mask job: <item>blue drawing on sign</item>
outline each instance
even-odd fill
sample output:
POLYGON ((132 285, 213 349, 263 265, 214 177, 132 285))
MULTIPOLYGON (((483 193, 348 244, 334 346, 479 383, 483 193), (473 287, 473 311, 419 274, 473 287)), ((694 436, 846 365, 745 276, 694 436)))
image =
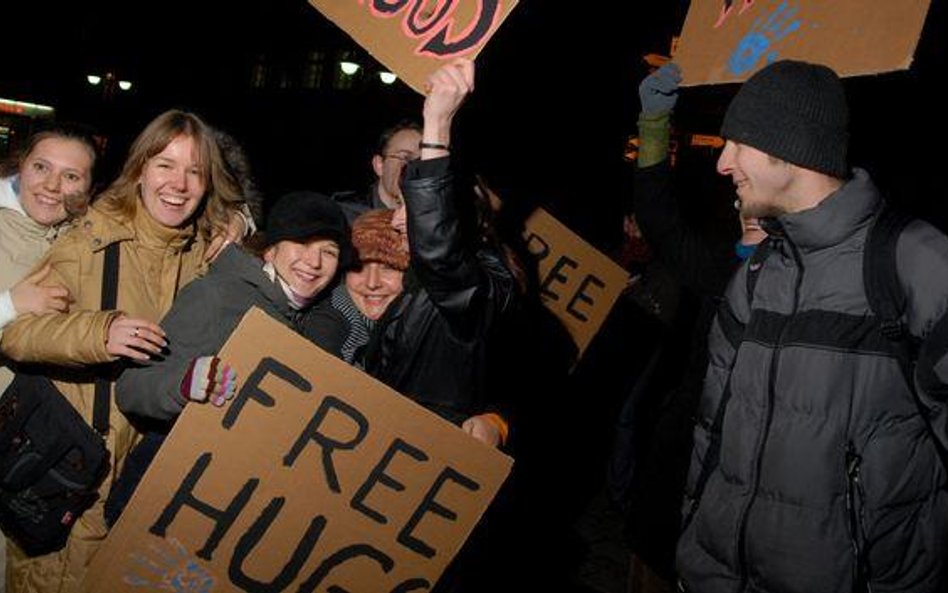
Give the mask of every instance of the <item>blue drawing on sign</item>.
POLYGON ((761 58, 765 57, 767 64, 771 63, 777 59, 777 52, 772 49, 773 44, 783 39, 788 35, 800 29, 801 21, 793 19, 798 10, 797 6, 789 6, 788 2, 783 0, 774 11, 765 17, 758 17, 749 31, 741 40, 728 61, 728 68, 734 75, 742 75, 755 68, 761 58))
POLYGON ((138 574, 126 574, 123 579, 125 583, 132 586, 176 593, 210 593, 214 590, 215 578, 193 558, 179 541, 175 539, 162 540, 162 545, 152 544, 150 555, 134 553, 129 555, 135 562, 138 574))

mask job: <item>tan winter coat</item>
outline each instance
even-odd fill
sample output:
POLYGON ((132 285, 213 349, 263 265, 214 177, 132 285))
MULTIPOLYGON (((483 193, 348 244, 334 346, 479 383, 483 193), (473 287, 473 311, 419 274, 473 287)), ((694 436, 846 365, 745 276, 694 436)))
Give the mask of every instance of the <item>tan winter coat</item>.
MULTIPOLYGON (((74 301, 68 314, 23 315, 4 329, 0 346, 5 355, 16 361, 41 362, 68 367, 75 367, 115 360, 106 350, 107 328, 116 311, 99 311, 105 247, 114 242, 121 242, 117 307, 130 317, 143 318, 157 323, 169 309, 178 290, 204 271, 203 258, 205 244, 191 227, 181 230, 165 228, 158 224, 140 206, 132 221, 123 222, 92 205, 87 215, 53 245, 46 258, 54 270, 47 281, 60 283, 68 288, 74 301)), ((110 431, 106 443, 112 457, 112 467, 100 489, 100 499, 75 524, 66 547, 59 552, 35 558, 26 558, 16 546, 8 546, 8 590, 12 592, 77 592, 90 560, 107 534, 103 513, 103 503, 130 450, 139 436, 115 405, 113 396, 110 413, 110 431)), ((67 399, 91 425, 94 395, 94 381, 56 380, 57 385, 67 399)))
MULTIPOLYGON (((55 229, 39 224, 16 210, 0 206, 0 291, 7 291, 29 273, 50 247, 52 238, 55 234, 55 229)), ((12 372, 0 361, 0 394, 4 391, 12 380, 12 372)))

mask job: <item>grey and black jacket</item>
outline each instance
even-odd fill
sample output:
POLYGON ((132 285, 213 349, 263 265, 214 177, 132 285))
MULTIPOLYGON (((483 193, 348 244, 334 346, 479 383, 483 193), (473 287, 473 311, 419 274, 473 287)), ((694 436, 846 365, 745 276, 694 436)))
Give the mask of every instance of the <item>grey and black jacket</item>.
POLYGON ((126 369, 116 383, 115 393, 118 406, 124 413, 159 420, 169 420, 177 417, 187 402, 181 393, 181 383, 195 357, 216 355, 244 315, 251 307, 256 306, 289 328, 298 331, 299 313, 289 306, 287 297, 278 283, 271 280, 263 270, 263 261, 232 244, 218 256, 207 275, 190 283, 177 296, 172 307, 160 324, 167 336, 168 348, 165 358, 126 369))
POLYGON ((854 178, 815 208, 766 221, 770 253, 767 259, 747 261, 732 281, 709 337, 710 360, 695 430, 695 445, 687 488, 684 530, 678 545, 677 564, 683 586, 690 592, 732 592, 805 593, 873 591, 925 593, 944 590, 948 555, 948 496, 946 470, 940 455, 948 439, 946 408, 948 361, 948 238, 921 220, 911 223, 899 237, 896 252, 898 278, 908 299, 903 322, 920 345, 910 387, 896 352, 901 345, 885 336, 867 301, 862 274, 866 234, 884 202, 865 172, 856 169, 854 178), (748 295, 748 274, 758 274, 752 295, 748 295))

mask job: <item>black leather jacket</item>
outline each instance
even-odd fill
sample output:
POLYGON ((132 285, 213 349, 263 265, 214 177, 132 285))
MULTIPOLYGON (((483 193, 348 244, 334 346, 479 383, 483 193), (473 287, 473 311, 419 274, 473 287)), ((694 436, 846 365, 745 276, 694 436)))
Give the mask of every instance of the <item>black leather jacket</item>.
POLYGON ((402 187, 407 211, 411 266, 405 277, 405 290, 380 319, 366 354, 366 371, 388 385, 452 422, 459 423, 484 410, 489 333, 501 314, 511 308, 515 293, 514 279, 498 254, 475 243, 462 230, 461 216, 455 200, 454 183, 447 158, 416 162, 407 167, 402 187))

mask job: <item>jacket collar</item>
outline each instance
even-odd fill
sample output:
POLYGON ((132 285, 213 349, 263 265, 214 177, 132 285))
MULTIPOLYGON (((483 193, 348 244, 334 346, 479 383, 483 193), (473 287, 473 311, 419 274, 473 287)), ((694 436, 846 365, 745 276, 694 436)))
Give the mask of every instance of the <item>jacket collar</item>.
POLYGON ((154 220, 139 203, 131 220, 126 220, 99 208, 94 202, 77 225, 85 231, 91 251, 98 251, 113 243, 135 239, 145 247, 159 249, 167 249, 177 252, 182 251, 196 239, 195 224, 190 224, 181 229, 165 227, 154 220))
POLYGON ((138 201, 133 223, 136 239, 146 247, 177 252, 181 251, 192 239, 196 231, 194 222, 188 224, 181 228, 169 228, 157 222, 138 201))
POLYGON ((264 271, 264 262, 259 258, 245 251, 236 245, 230 244, 221 252, 211 265, 211 273, 225 275, 239 278, 254 288, 284 316, 290 320, 298 313, 290 306, 288 298, 284 293, 277 280, 272 280, 264 271))
POLYGON ((857 168, 852 178, 814 208, 761 221, 763 226, 769 235, 788 238, 797 248, 804 252, 814 251, 839 244, 850 236, 857 229, 869 223, 882 202, 881 195, 865 171, 857 168))
POLYGON ((27 215, 20 202, 16 184, 17 176, 12 176, 0 179, 0 209, 7 209, 12 210, 26 217, 27 215))
POLYGON ((53 226, 46 226, 35 221, 27 214, 20 201, 18 176, 14 175, 9 177, 0 179, 0 210, 7 210, 15 214, 9 220, 19 228, 27 235, 51 242, 55 239, 60 229, 65 228, 64 224, 53 226))

